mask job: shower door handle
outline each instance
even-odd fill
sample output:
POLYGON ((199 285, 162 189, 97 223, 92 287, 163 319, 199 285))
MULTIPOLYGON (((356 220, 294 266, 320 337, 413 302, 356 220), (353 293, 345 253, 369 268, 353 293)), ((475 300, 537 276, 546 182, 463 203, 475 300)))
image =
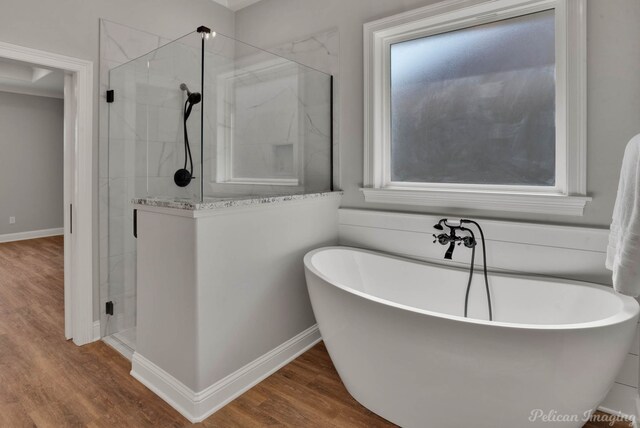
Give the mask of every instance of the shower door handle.
POLYGON ((134 209, 133 212, 133 235, 136 239, 137 237, 137 209, 134 209))
POLYGON ((73 232, 73 206, 71 203, 69 206, 69 233, 72 234, 73 232))

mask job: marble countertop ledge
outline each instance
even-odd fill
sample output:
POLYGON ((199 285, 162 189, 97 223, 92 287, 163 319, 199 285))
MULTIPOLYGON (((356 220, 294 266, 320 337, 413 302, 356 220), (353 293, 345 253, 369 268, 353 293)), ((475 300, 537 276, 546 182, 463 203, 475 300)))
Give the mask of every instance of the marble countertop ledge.
POLYGON ((189 200, 151 197, 145 198, 134 198, 131 202, 135 205, 163 208, 167 208, 191 211, 197 211, 216 210, 235 207, 241 207, 255 205, 260 205, 302 200, 324 198, 334 196, 343 195, 343 191, 330 191, 326 192, 273 196, 255 196, 239 197, 217 198, 207 198, 202 202, 197 202, 189 200))

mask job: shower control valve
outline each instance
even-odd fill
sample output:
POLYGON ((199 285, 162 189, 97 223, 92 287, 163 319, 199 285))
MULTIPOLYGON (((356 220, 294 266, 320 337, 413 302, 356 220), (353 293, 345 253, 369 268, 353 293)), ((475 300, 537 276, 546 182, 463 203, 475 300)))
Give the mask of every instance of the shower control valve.
MULTIPOLYGON (((465 236, 467 237, 462 238, 462 244, 464 244, 464 246, 468 248, 472 248, 476 246, 477 242, 476 241, 473 237, 469 236, 465 236)), ((460 244, 461 243, 457 244, 460 245, 460 244)))
POLYGON ((437 242, 442 245, 446 245, 450 243, 453 239, 448 235, 444 233, 437 235, 433 234, 434 239, 433 243, 437 242))

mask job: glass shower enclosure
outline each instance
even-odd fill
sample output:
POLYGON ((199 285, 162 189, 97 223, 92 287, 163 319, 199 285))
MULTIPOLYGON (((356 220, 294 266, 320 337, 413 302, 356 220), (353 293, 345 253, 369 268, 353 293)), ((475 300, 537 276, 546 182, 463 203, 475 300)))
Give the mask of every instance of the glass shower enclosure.
POLYGON ((109 137, 108 250, 109 264, 107 295, 101 297, 101 324, 104 332, 130 351, 136 350, 136 239, 133 235, 133 200, 137 198, 154 198, 194 204, 223 199, 239 199, 332 191, 332 76, 212 31, 201 26, 196 31, 109 71, 109 137))

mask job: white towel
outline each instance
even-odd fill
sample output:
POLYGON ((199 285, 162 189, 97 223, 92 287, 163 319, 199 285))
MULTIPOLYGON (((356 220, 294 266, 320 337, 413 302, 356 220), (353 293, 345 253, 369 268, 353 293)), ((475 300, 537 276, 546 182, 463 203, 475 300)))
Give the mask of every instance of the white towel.
POLYGON ((613 272, 613 284, 616 291, 623 294, 637 297, 640 293, 640 133, 630 141, 626 148, 622 165, 618 190, 613 215, 607 251, 606 267, 613 272))

